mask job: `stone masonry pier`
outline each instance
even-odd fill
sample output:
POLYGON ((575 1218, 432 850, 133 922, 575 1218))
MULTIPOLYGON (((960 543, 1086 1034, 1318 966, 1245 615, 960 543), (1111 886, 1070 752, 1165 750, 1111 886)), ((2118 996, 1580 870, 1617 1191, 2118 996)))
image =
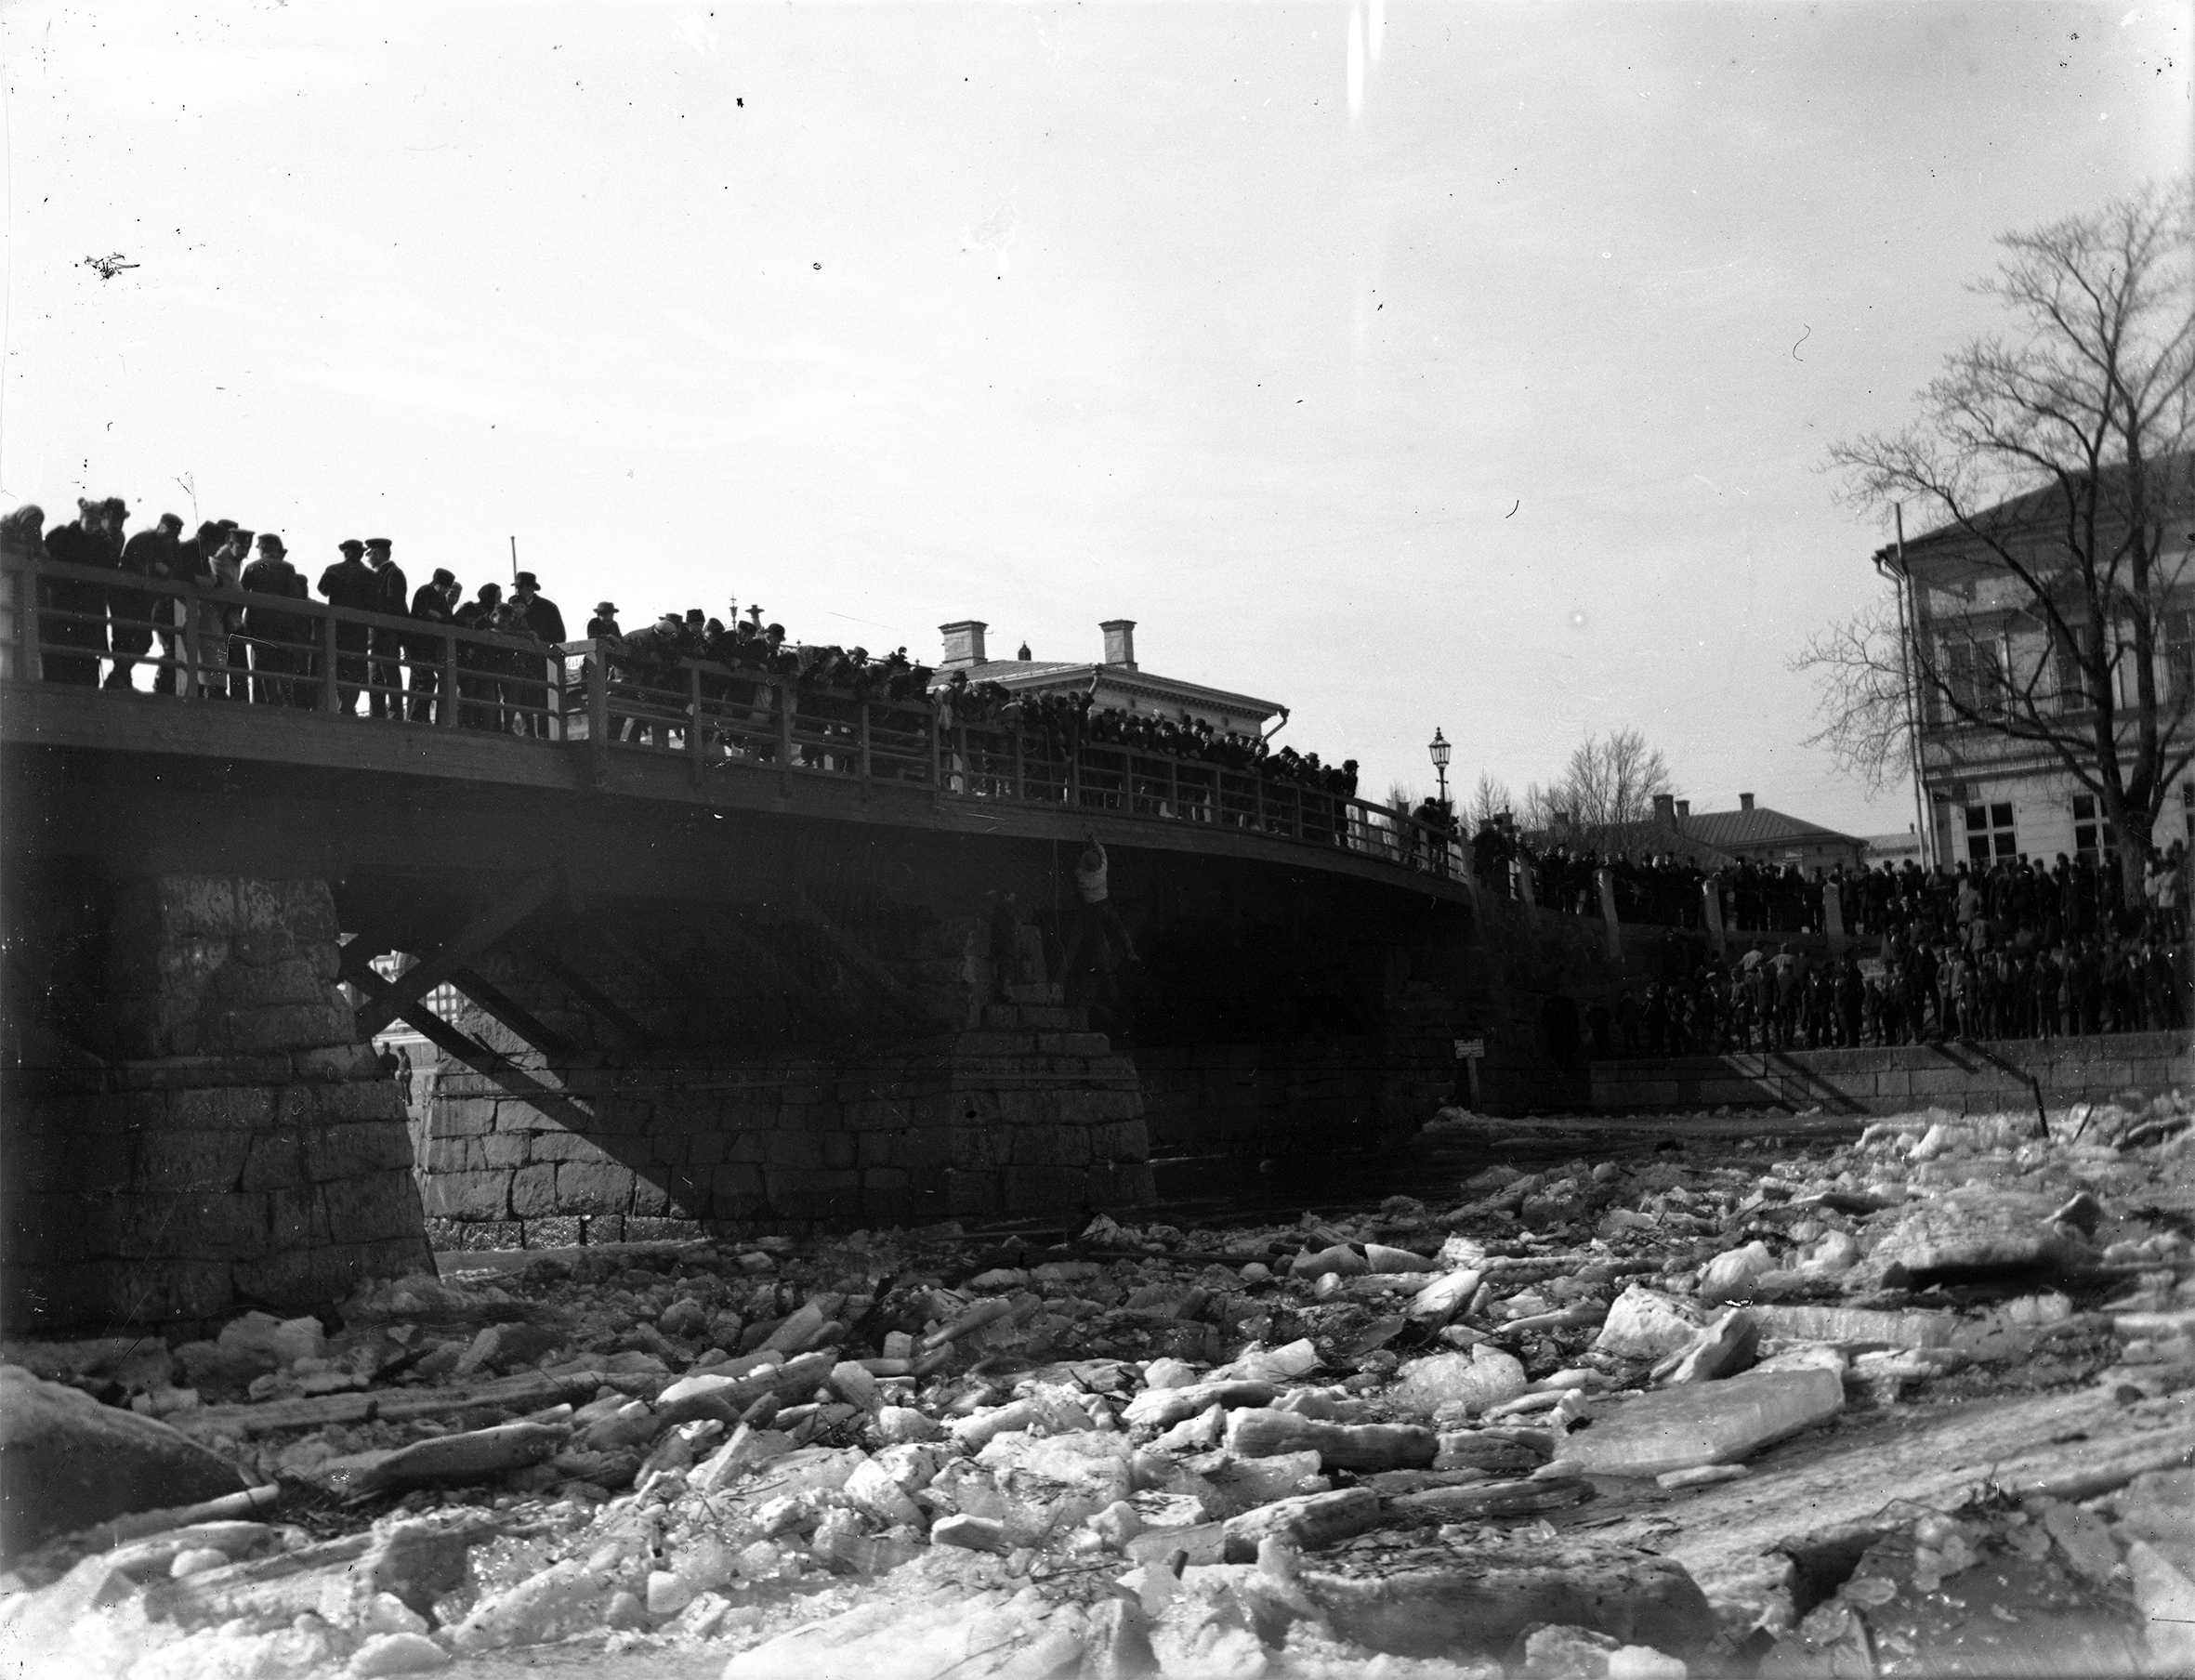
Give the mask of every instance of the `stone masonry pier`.
POLYGON ((335 984, 338 925, 325 883, 172 874, 115 884, 45 882, 42 893, 19 879, 10 925, 11 987, 4 1178, 6 1325, 155 1324, 211 1319, 247 1306, 302 1306, 338 1299, 361 1280, 412 1269, 427 1259, 401 1096, 356 1038, 350 1004, 335 984))

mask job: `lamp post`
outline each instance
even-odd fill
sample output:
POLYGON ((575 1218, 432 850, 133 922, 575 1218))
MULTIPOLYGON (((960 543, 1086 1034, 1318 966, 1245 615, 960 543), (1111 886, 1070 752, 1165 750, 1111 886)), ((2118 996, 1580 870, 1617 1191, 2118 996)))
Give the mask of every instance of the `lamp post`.
POLYGON ((1452 747, 1437 726, 1435 736, 1427 747, 1439 779, 1439 802, 1445 814, 1449 806, 1446 791, 1446 769, 1450 760, 1452 747))

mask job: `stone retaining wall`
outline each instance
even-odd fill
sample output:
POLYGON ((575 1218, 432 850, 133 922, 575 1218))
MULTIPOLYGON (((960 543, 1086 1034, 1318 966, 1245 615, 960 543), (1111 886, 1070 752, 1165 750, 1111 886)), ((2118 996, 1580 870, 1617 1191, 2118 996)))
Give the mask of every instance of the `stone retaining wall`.
POLYGON ((477 1074, 445 1064, 439 1077, 422 1180, 431 1236, 439 1247, 532 1247, 687 1235, 784 1232, 1128 1206, 1151 1199, 1150 1149, 1134 1064, 1098 1033, 986 1029, 918 1043, 852 1044, 823 1054, 682 1055, 652 1063, 554 1068, 481 1015, 464 1017, 461 1026, 564 1091, 592 1118, 585 1136, 477 1074))
POLYGON ((101 994, 68 1023, 92 1053, 73 1066, 10 1070, 4 1171, 5 1282, 0 1303, 7 1329, 208 1319, 249 1304, 291 1308, 334 1303, 362 1280, 411 1270, 428 1260, 401 1093, 355 1039, 351 1008, 334 982, 338 952, 334 907, 324 882, 174 876, 124 884, 108 908, 101 994))
POLYGON ((2031 1107, 2035 1096, 2025 1079, 1997 1065, 1999 1061, 2037 1079, 2048 1106, 2103 1100, 2131 1090, 2149 1096, 2172 1088, 2195 1088, 2195 1047, 2185 1031, 1992 1042, 1984 1046, 1955 1043, 1595 1062, 1590 1070, 1591 1109, 1605 1113, 1745 1107, 1884 1114, 1937 1107, 1967 1113, 2031 1107))

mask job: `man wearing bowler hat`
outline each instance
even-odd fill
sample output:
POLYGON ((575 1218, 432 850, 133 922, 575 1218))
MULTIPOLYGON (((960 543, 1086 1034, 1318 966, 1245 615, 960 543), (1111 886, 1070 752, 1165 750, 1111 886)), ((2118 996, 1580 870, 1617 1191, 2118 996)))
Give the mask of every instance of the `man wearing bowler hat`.
MULTIPOLYGON (((546 674, 560 674, 562 660, 559 645, 567 639, 567 629, 557 604, 540 594, 537 579, 531 571, 516 571, 509 604, 523 626, 545 644, 548 657, 541 663, 546 674)), ((547 690, 544 686, 528 683, 520 685, 521 708, 519 715, 521 733, 545 735, 548 727, 547 690)), ((530 671, 536 662, 530 655, 517 655, 523 668, 530 671)))
POLYGON ((593 617, 587 622, 586 634, 590 639, 598 638, 619 639, 624 635, 617 623, 617 607, 612 603, 602 601, 596 605, 593 617))

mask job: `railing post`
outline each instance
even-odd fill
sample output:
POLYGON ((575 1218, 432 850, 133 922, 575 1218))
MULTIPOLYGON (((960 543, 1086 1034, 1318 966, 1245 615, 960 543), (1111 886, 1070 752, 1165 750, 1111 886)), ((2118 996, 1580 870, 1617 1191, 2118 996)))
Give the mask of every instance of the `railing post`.
POLYGON ((442 633, 441 675, 439 701, 440 712, 436 721, 443 728, 455 729, 460 723, 458 638, 453 625, 442 633))
MULTIPOLYGON (((155 598, 169 602, 177 623, 176 656, 179 660, 174 676, 179 699, 196 699, 198 623, 204 610, 193 588, 186 584, 182 594, 176 597, 161 597, 155 598)), ((159 676, 156 669, 154 683, 157 691, 159 676)))
POLYGON ((321 640, 323 663, 322 685, 322 699, 324 710, 332 716, 338 715, 339 700, 336 623, 334 611, 330 610, 321 620, 322 631, 321 640))
POLYGON ((927 716, 926 729, 929 740, 932 778, 932 798, 934 806, 942 800, 943 793, 943 770, 942 728, 936 705, 933 702, 927 716))
POLYGON ((857 699, 858 719, 858 775, 862 785, 861 795, 864 800, 868 797, 873 776, 872 745, 872 703, 865 698, 857 699))
POLYGON ((1025 763, 1024 740, 1018 727, 1013 733, 1014 751, 1013 755, 1013 797, 1017 804, 1025 800, 1025 763))
POLYGON ((1179 760, 1170 754, 1167 758, 1168 779, 1168 816, 1178 820, 1182 815, 1179 783, 1179 760))
POLYGON ((686 665, 689 724, 687 731, 686 748, 693 781, 698 785, 703 762, 701 675, 698 665, 690 663, 686 665))
POLYGON ((1080 773, 1080 749, 1078 744, 1070 750, 1067 761, 1067 788, 1070 807, 1079 811, 1083 804, 1080 773))
POLYGON ((1303 829, 1303 790, 1299 784, 1291 784, 1291 836, 1300 840, 1304 837, 1303 829))
POLYGON ((597 768, 598 779, 607 767, 610 740, 608 664, 605 644, 600 638, 593 638, 582 667, 586 689, 587 721, 590 755, 597 768))
POLYGON ((35 567, 26 563, 14 572, 17 649, 17 675, 20 680, 34 682, 42 679, 39 581, 35 567))
POLYGON ((773 677, 773 688, 776 702, 782 794, 789 796, 792 785, 790 774, 794 751, 793 729, 793 708, 795 702, 795 691, 790 680, 773 677))

